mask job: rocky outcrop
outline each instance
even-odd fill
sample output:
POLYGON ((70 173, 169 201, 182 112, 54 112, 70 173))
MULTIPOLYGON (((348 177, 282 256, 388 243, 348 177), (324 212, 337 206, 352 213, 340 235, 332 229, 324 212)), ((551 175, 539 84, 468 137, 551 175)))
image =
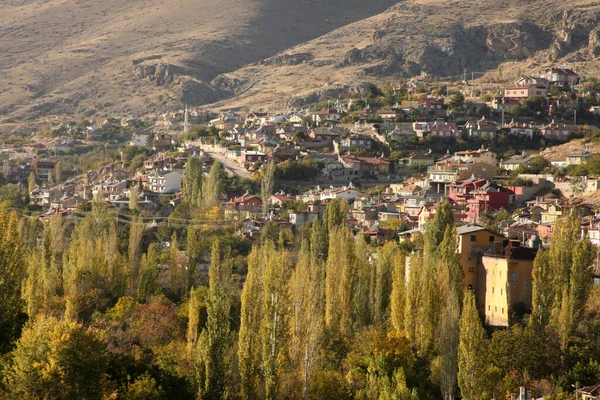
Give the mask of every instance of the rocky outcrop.
POLYGON ((597 57, 600 53, 600 26, 598 26, 591 30, 591 31, 588 37, 588 44, 587 49, 589 54, 593 57, 597 57))
POLYGON ((313 59, 313 55, 310 53, 300 53, 290 54, 287 53, 268 58, 265 60, 258 63, 260 64, 281 67, 279 66, 284 66, 297 65, 309 61, 313 59))
POLYGON ((159 62, 161 63, 149 64, 138 63, 133 65, 133 69, 136 76, 140 79, 146 79, 153 83, 156 86, 166 86, 172 83, 176 77, 184 72, 182 68, 171 64, 159 62))

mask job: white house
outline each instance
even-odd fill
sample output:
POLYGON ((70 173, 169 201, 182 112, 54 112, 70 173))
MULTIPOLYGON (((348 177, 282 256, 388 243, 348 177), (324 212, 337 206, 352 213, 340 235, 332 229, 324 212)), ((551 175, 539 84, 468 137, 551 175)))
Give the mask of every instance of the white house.
POLYGON ((132 146, 144 147, 149 145, 152 137, 153 137, 153 134, 148 132, 137 132, 132 135, 132 139, 130 143, 131 147, 132 146))
POLYGON ((148 183, 147 188, 153 192, 157 193, 170 194, 178 192, 181 188, 182 180, 182 176, 180 172, 174 171, 163 171, 165 172, 155 173, 148 176, 148 183))

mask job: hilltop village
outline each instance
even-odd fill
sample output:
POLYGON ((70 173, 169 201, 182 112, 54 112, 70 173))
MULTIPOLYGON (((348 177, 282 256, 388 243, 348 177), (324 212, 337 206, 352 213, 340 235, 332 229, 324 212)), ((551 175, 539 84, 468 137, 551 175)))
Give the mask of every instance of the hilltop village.
MULTIPOLYGON (((580 269, 573 263, 570 282, 589 296, 592 284, 600 282, 600 267, 595 256, 600 245, 600 200, 596 196, 600 183, 600 129, 595 127, 600 109, 600 82, 561 66, 516 79, 496 93, 486 93, 463 82, 462 89, 449 89, 423 74, 393 87, 364 86, 361 91, 292 110, 213 110, 189 107, 154 117, 117 117, 79 122, 54 120, 38 130, 16 129, 0 147, 0 203, 4 209, 22 211, 19 233, 33 252, 79 243, 84 228, 97 237, 94 246, 101 252, 116 239, 130 243, 114 251, 129 260, 130 269, 120 277, 127 282, 127 290, 101 288, 79 291, 72 270, 93 274, 100 283, 117 272, 96 271, 95 261, 110 269, 117 265, 88 249, 95 262, 84 263, 85 255, 65 250, 64 256, 32 256, 23 285, 29 313, 39 309, 61 310, 85 321, 98 321, 97 312, 109 312, 118 296, 134 296, 142 305, 163 295, 173 302, 200 308, 204 284, 218 278, 211 272, 221 260, 220 245, 227 249, 222 261, 232 268, 234 285, 253 287, 251 248, 275 248, 287 261, 301 257, 309 239, 312 261, 332 274, 339 259, 340 288, 370 299, 364 304, 345 304, 354 311, 339 320, 341 336, 352 338, 356 327, 387 324, 412 343, 416 355, 430 357, 424 348, 442 345, 409 331, 410 323, 422 330, 434 323, 423 320, 416 287, 443 297, 444 283, 436 289, 426 289, 427 273, 436 283, 442 274, 428 270, 434 253, 456 267, 447 278, 448 302, 472 293, 473 310, 490 333, 525 325, 548 324, 550 309, 562 311, 557 303, 540 306, 543 280, 538 279, 545 262, 570 246, 574 256, 590 262, 580 269), (63 278, 54 303, 38 299, 34 288, 51 278, 35 266, 46 257, 63 278), (371 267, 372 273, 346 278, 348 265, 371 267), (71 239, 57 245, 45 232, 71 232, 71 239), (421 321, 412 320, 405 302, 418 308, 421 321), (344 249, 334 246, 338 238, 344 249)), ((526 368, 510 381, 511 370, 494 382, 510 393, 520 389, 522 400, 550 390, 524 387, 533 385, 526 368)), ((574 312, 566 337, 575 335, 587 299, 568 291, 552 297, 582 301, 574 312)), ((412 388, 427 396, 440 390, 454 391, 455 384, 412 388)), ((329 275, 325 284, 327 308, 337 305, 329 275)), ((187 330, 188 351, 197 345, 198 332, 187 330)), ((193 388, 196 370, 182 367, 193 388)), ((595 386, 577 387, 578 394, 594 393, 595 386)), ((324 310, 328 330, 337 320, 324 310)), ((580 383, 596 384, 595 375, 587 375, 580 383)), ((563 341, 559 351, 572 351, 563 341)), ((562 390, 568 390, 568 381, 560 381, 562 390)))

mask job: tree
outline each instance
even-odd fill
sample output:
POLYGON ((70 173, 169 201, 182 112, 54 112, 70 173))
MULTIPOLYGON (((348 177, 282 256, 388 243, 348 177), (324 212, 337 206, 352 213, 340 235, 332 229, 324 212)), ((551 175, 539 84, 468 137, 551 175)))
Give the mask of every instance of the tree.
MULTIPOLYGON (((290 267, 289 263, 283 250, 279 251, 272 251, 266 259, 263 282, 264 288, 263 308, 264 312, 261 330, 263 362, 262 371, 265 382, 265 399, 274 399, 279 397, 278 393, 280 380, 280 356, 287 342, 288 328, 288 300, 287 296, 288 290, 290 267)), ((273 249, 272 243, 268 242, 264 246, 273 249)))
POLYGON ((532 295, 532 311, 530 321, 530 326, 538 331, 540 331, 548 325, 552 311, 554 298, 553 279, 549 258, 549 251, 539 250, 534 261, 532 275, 533 280, 532 295))
POLYGON ((19 242, 18 223, 18 218, 16 213, 10 213, 0 207, 0 275, 2 278, 0 280, 0 354, 4 353, 11 347, 13 340, 19 337, 20 329, 24 319, 22 313, 23 304, 21 290, 21 284, 24 274, 23 261, 23 251, 21 243, 19 242))
POLYGON ((58 161, 55 165, 55 171, 54 169, 55 178, 55 182, 59 184, 62 183, 63 168, 63 164, 62 161, 58 161))
POLYGON ((169 286, 175 295, 180 298, 184 296, 183 290, 185 286, 185 271, 182 265, 180 265, 179 246, 178 242, 177 231, 173 231, 170 244, 169 253, 169 286))
POLYGON ((318 365, 319 353, 323 338, 323 308, 320 301, 322 284, 322 276, 319 266, 310 256, 306 240, 302 245, 298 262, 290 280, 289 290, 291 307, 290 314, 290 355, 293 365, 293 374, 301 380, 302 396, 303 400, 307 398, 314 372, 318 365))
POLYGON ((464 104, 465 99, 464 95, 460 92, 456 92, 451 96, 449 104, 449 109, 452 111, 456 111, 462 108, 464 104))
POLYGON ((230 333, 231 285, 231 264, 228 259, 222 260, 218 241, 214 241, 211 253, 211 265, 209 271, 209 287, 207 303, 207 323, 198 342, 199 388, 200 397, 207 399, 219 399, 223 397, 227 386, 227 376, 229 367, 228 352, 231 341, 230 333))
POLYGON ((241 297, 241 310, 238 346, 238 355, 241 379, 241 390, 243 398, 248 399, 260 398, 259 377, 262 359, 262 344, 260 334, 261 325, 263 317, 264 294, 262 285, 264 264, 263 251, 260 247, 254 247, 248 258, 248 273, 241 297))
POLYGON ((137 286, 137 296, 139 301, 143 302, 150 296, 155 294, 158 289, 158 285, 157 281, 158 277, 158 270, 160 259, 160 251, 158 243, 151 243, 146 254, 142 257, 140 274, 139 275, 139 282, 137 286))
POLYGON ((274 181, 275 165, 273 160, 270 160, 269 162, 263 165, 263 175, 261 181, 261 192, 263 211, 263 215, 266 217, 269 211, 269 204, 272 193, 274 181))
POLYGON ((160 400, 164 398, 165 394, 161 386, 158 385, 155 379, 151 377, 149 373, 145 372, 144 374, 136 378, 135 381, 128 385, 126 391, 122 397, 125 400, 160 400))
POLYGON ((36 181, 35 176, 33 172, 30 172, 28 179, 28 192, 31 193, 36 187, 36 181))
POLYGON ((384 317, 389 305, 392 288, 392 277, 395 267, 396 256, 398 249, 395 242, 389 241, 377 252, 374 268, 376 272, 375 277, 374 289, 373 318, 376 323, 381 324, 384 322, 384 317))
POLYGON ((405 299, 406 297, 406 270, 405 266, 406 256, 403 252, 397 252, 394 258, 394 268, 392 278, 392 289, 390 297, 390 316, 392 325, 396 333, 401 333, 404 329, 405 299))
POLYGON ((208 210, 209 209, 220 205, 221 199, 221 188, 220 167, 220 163, 217 161, 215 161, 207 177, 202 185, 201 203, 200 206, 204 209, 208 210))
POLYGON ((143 233, 143 222, 141 217, 134 217, 130 226, 129 236, 128 255, 130 267, 129 278, 129 290, 130 294, 135 294, 139 279, 140 261, 141 263, 142 250, 141 246, 143 233))
POLYGON ((202 161, 197 157, 189 156, 184 171, 182 182, 182 193, 183 197, 188 204, 198 204, 198 199, 201 195, 202 185, 202 161))
POLYGON ((461 397, 466 400, 469 400, 482 398, 485 390, 485 380, 486 366, 485 355, 486 349, 485 336, 485 332, 481 324, 477 310, 475 296, 471 291, 467 291, 464 298, 463 309, 462 315, 460 321, 460 335, 458 351, 458 382, 461 392, 461 397))
POLYGON ((138 189, 135 188, 131 188, 129 194, 129 202, 128 206, 130 211, 138 210, 138 199, 139 193, 138 189))
POLYGON ((41 317, 25 329, 14 350, 12 360, 7 369, 6 377, 7 387, 12 398, 53 399, 102 399, 105 377, 105 371, 107 367, 106 345, 95 332, 87 330, 80 324, 73 322, 59 321, 53 318, 41 317))

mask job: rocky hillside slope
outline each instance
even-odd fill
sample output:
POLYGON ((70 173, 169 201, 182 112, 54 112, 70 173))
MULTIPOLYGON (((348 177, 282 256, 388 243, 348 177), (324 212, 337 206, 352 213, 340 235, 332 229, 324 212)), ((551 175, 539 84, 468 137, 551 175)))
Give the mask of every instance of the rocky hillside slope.
POLYGON ((564 1, 560 0, 501 0, 460 0, 456 1, 434 0, 406 0, 395 5, 379 15, 348 25, 309 42, 287 50, 262 62, 219 77, 212 82, 215 86, 235 91, 237 97, 220 105, 231 107, 242 106, 249 103, 280 104, 300 104, 317 100, 324 94, 333 94, 359 82, 415 75, 425 71, 440 77, 451 77, 456 80, 466 71, 468 78, 479 77, 508 63, 513 69, 517 64, 525 74, 547 65, 569 64, 585 74, 600 73, 600 64, 594 60, 600 53, 600 3, 587 0, 564 1))
POLYGON ((166 107, 176 102, 199 104, 217 100, 229 94, 208 84, 216 76, 262 59, 348 24, 382 12, 396 2, 389 0, 372 0, 365 2, 358 0, 176 0, 101 0, 2 0, 0 7, 0 120, 63 114, 141 113, 166 107))
POLYGON ((464 73, 493 71, 504 63, 521 63, 524 72, 552 63, 568 63, 586 74, 600 72, 600 64, 595 59, 600 53, 600 3, 587 0, 456 0, 306 0, 244 0, 240 2, 229 0, 102 0, 3 0, 0 10, 0 122, 67 114, 72 115, 146 114, 187 103, 192 105, 211 104, 216 107, 246 107, 250 105, 298 105, 351 89, 362 82, 410 76, 425 71, 441 76, 455 76, 464 73))

